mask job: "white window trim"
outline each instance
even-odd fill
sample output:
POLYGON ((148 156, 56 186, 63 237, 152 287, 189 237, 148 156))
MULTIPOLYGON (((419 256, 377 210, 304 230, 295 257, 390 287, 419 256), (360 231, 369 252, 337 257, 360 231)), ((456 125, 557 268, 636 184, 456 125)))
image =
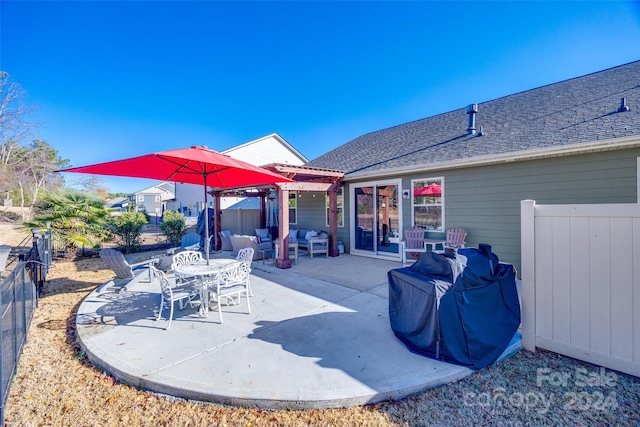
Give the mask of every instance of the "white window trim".
MULTIPOLYGON (((426 232, 441 233, 446 231, 445 222, 445 187, 444 176, 440 176, 438 177, 430 177, 414 179, 411 180, 410 192, 411 206, 411 225, 415 227, 414 204, 414 198, 413 194, 414 188, 414 183, 417 182, 440 180, 442 190, 441 201, 440 205, 442 209, 442 230, 426 230, 426 232)), ((436 204, 431 206, 438 206, 436 204)))
POLYGON ((289 214, 289 224, 292 225, 297 225, 298 211, 298 197, 300 197, 300 192, 296 191, 290 191, 289 195, 293 194, 295 195, 296 205, 294 208, 290 208, 289 203, 287 199, 287 208, 289 209, 295 209, 296 212, 295 217, 295 222, 292 222, 291 214, 289 214))
MULTIPOLYGON (((391 185, 397 185, 399 193, 398 196, 398 206, 399 228, 399 232, 402 232, 404 227, 403 218, 403 204, 401 199, 402 195, 402 178, 393 179, 374 181, 356 182, 358 183, 350 183, 349 188, 349 209, 353 209, 356 204, 356 194, 355 196, 356 187, 376 186, 391 185)), ((353 217, 351 217, 349 229, 350 242, 355 242, 355 236, 356 232, 353 217)), ((350 252, 361 254, 368 256, 366 252, 351 248, 350 252)), ((394 258, 401 259, 401 255, 399 252, 394 258)), ((380 258, 380 255, 373 255, 374 258, 380 258)), ((382 258, 386 258, 383 255, 382 258)))

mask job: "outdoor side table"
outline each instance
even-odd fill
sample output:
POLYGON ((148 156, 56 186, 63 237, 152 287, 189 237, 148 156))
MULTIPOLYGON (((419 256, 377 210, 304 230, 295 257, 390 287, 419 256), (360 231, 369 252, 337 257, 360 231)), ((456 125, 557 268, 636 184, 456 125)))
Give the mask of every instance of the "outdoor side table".
MULTIPOLYGON (((293 251, 294 255, 294 260, 295 264, 297 264, 298 258, 298 242, 296 241, 289 241, 289 252, 293 251)), ((275 245, 275 259, 279 258, 278 257, 279 251, 279 247, 277 239, 274 243, 275 245)))
POLYGON ((308 249, 311 259, 314 253, 324 253, 328 258, 328 239, 326 238, 313 237, 308 239, 308 249))
POLYGON ((261 248, 263 249, 258 249, 258 250, 262 255, 263 266, 265 263, 265 259, 267 258, 267 254, 269 255, 268 259, 271 259, 271 256, 273 252, 273 249, 269 248, 261 248))
POLYGON ((424 239, 424 243, 431 246, 431 251, 435 251, 437 245, 442 245, 442 250, 444 250, 446 244, 446 240, 440 239, 424 239))

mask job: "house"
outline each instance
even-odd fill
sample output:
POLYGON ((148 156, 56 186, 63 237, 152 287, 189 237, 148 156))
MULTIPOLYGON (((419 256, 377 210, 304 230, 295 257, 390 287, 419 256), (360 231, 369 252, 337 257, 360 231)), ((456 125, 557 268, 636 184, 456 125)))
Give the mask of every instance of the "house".
POLYGON ((128 208, 129 199, 126 197, 114 197, 116 198, 106 200, 106 207, 115 211, 123 212, 127 210, 128 208))
MULTIPOLYGON (((443 238, 447 229, 462 226, 468 233, 467 246, 489 243, 501 260, 520 267, 520 200, 531 199, 543 204, 638 203, 640 187, 640 60, 609 69, 480 103, 473 103, 458 109, 363 135, 307 163, 311 167, 338 169, 345 172, 339 210, 338 238, 351 254, 401 260, 398 243, 407 227, 418 225, 427 228, 427 237, 443 238), (440 194, 418 195, 431 184, 441 189, 440 194)), ((305 195, 296 201, 300 218, 306 211, 310 219, 303 225, 309 228, 325 226, 326 210, 319 198, 305 195)))
POLYGON ((145 212, 151 215, 160 216, 163 210, 163 206, 166 207, 166 204, 174 199, 174 183, 170 182, 163 182, 133 193, 135 194, 132 197, 137 207, 137 211, 145 212))
MULTIPOLYGON (((258 166, 260 166, 271 163, 282 163, 294 165, 301 165, 309 160, 276 133, 271 134, 220 152, 234 158, 258 166)), ((176 183, 175 190, 176 204, 181 204, 183 208, 183 212, 189 215, 189 207, 194 216, 203 209, 204 191, 202 186, 190 184, 176 183)), ((225 209, 230 206, 242 200, 242 197, 223 197, 221 200, 221 209, 225 209)))

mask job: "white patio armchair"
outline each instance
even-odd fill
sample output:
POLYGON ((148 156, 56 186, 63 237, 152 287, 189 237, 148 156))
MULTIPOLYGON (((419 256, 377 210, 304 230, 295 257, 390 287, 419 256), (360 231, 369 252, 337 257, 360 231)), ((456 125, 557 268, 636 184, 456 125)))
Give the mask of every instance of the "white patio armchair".
POLYGON ((250 247, 244 248, 239 251, 235 259, 236 261, 243 262, 247 262, 249 273, 247 276, 247 285, 249 296, 254 296, 252 292, 250 282, 251 264, 253 259, 254 253, 254 249, 250 247))
POLYGON ((244 292, 247 305, 247 312, 251 314, 249 295, 248 276, 250 275, 249 262, 243 261, 235 262, 222 268, 216 280, 216 289, 215 293, 220 322, 223 323, 222 314, 222 306, 221 302, 223 297, 234 305, 238 305, 244 292), (237 301, 233 298, 237 296, 237 301))
POLYGON ((204 260, 201 252, 192 250, 185 250, 173 255, 172 268, 174 271, 176 266, 180 265, 184 265, 193 264, 204 260))
POLYGON ((3 245, 1 246, 0 247, 0 278, 2 278, 2 275, 6 267, 7 261, 10 253, 12 249, 12 247, 7 245, 3 245))
POLYGON ((250 263, 252 262, 254 253, 254 249, 250 247, 248 247, 239 250, 237 255, 235 256, 236 261, 246 261, 250 263))
POLYGON ((161 299, 157 320, 161 318, 164 306, 167 304, 170 311, 169 314, 169 321, 166 330, 170 328, 173 316, 174 306, 174 302, 178 301, 181 310, 185 308, 187 304, 194 306, 194 299, 200 295, 200 288, 192 283, 188 284, 179 284, 175 282, 175 278, 167 277, 164 272, 161 271, 150 265, 150 268, 155 277, 160 282, 161 295, 161 299))
MULTIPOLYGON (((186 250, 173 255, 172 259, 171 270, 175 271, 177 266, 193 264, 204 261, 204 259, 201 252, 192 250, 186 250)), ((189 278, 185 276, 177 275, 176 278, 179 283, 185 283, 188 281, 192 281, 195 280, 191 277, 189 278)))

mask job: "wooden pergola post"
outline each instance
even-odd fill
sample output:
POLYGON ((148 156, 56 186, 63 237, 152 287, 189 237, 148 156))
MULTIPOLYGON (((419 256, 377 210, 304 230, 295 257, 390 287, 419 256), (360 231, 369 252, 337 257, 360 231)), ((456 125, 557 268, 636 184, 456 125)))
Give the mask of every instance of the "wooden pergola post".
POLYGON ((219 251, 221 248, 221 243, 219 233, 221 230, 221 208, 220 210, 221 205, 220 201, 221 197, 221 193, 217 191, 213 192, 214 202, 214 250, 219 251))
POLYGON ((339 251, 337 245, 337 196, 339 185, 332 185, 328 191, 327 191, 329 199, 329 243, 329 256, 334 257, 339 256, 339 251))
POLYGON ((260 224, 260 228, 265 228, 266 226, 266 202, 267 194, 263 192, 260 192, 260 220, 259 218, 260 224))
POLYGON ((289 258, 289 190, 284 190, 278 187, 278 222, 279 226, 278 247, 278 257, 276 260, 276 267, 283 269, 291 268, 291 261, 289 258))

